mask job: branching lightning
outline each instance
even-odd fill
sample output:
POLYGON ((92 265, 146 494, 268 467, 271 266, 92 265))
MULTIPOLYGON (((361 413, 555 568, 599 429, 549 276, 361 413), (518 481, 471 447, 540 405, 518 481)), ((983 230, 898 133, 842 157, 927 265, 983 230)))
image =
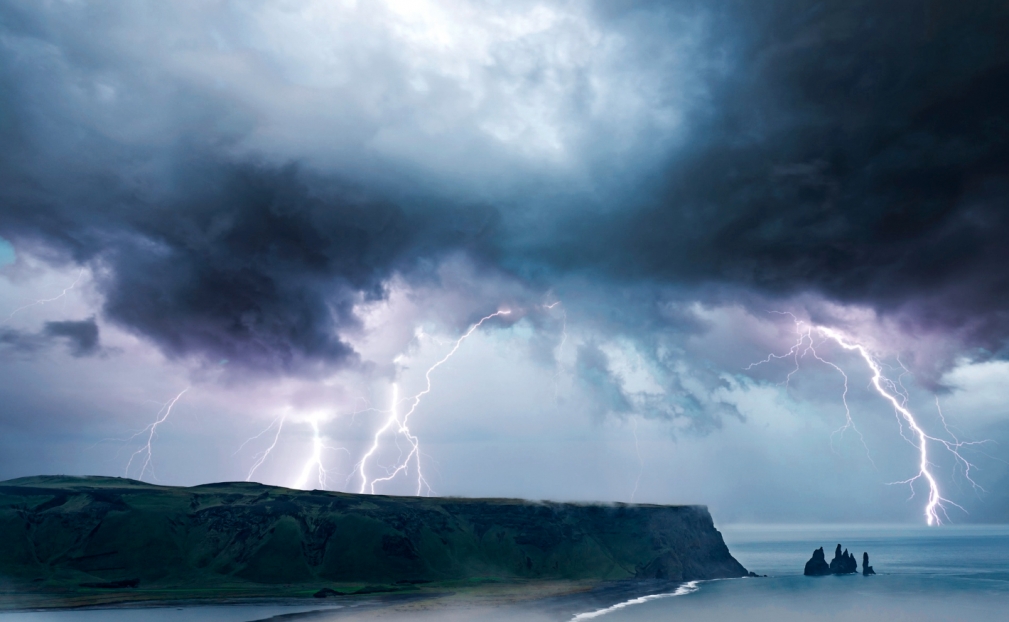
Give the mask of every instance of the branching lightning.
POLYGON ((831 433, 831 449, 834 450, 834 438, 839 437, 843 439, 844 433, 850 429, 858 436, 859 440, 866 452, 867 458, 871 464, 875 465, 863 436, 855 424, 847 400, 849 389, 847 374, 836 364, 823 358, 817 351, 813 336, 813 332, 819 328, 807 324, 797 319, 793 314, 785 312, 771 312, 790 316, 796 324, 797 340, 786 354, 781 355, 771 354, 763 360, 747 366, 748 370, 776 359, 793 358, 795 366, 787 375, 782 384, 787 388, 794 374, 800 370, 800 359, 809 354, 814 358, 837 371, 843 379, 844 384, 841 399, 845 412, 845 424, 831 433))
POLYGON ((156 420, 129 438, 128 442, 147 433, 146 443, 132 454, 125 469, 125 475, 128 477, 131 466, 134 460, 143 457, 143 462, 137 479, 142 480, 148 469, 154 477, 152 445, 158 426, 165 422, 171 414, 172 409, 178 401, 189 389, 189 386, 172 399, 164 404, 156 415, 156 420))
POLYGON ((276 446, 278 440, 284 424, 286 417, 282 415, 272 422, 268 427, 258 434, 246 440, 235 453, 236 454, 242 450, 249 442, 264 435, 276 425, 276 433, 272 442, 265 450, 254 455, 255 462, 250 469, 245 481, 250 481, 256 470, 264 463, 266 459, 276 446))
POLYGON ((424 389, 412 397, 400 401, 398 385, 393 385, 392 407, 384 424, 376 431, 371 446, 354 469, 360 473, 360 484, 359 493, 369 492, 375 494, 375 484, 391 481, 401 473, 408 474, 411 463, 415 466, 417 482, 416 494, 431 493, 431 488, 424 476, 422 468, 419 440, 409 429, 409 420, 424 396, 432 391, 432 373, 451 358, 474 332, 487 321, 495 317, 509 315, 512 311, 504 309, 486 316, 470 327, 455 343, 449 352, 426 371, 425 376, 426 384, 424 389), (402 454, 386 476, 369 479, 367 468, 369 460, 373 458, 380 445, 382 436, 392 428, 408 442, 409 450, 404 458, 402 454), (402 417, 399 416, 399 404, 409 402, 409 407, 402 417))
POLYGON ((324 450, 350 452, 344 447, 333 447, 325 444, 319 430, 318 419, 312 419, 311 424, 313 432, 312 453, 304 466, 300 475, 293 487, 301 489, 305 488, 314 470, 321 490, 329 489, 329 473, 323 464, 322 457, 324 450))
MULTIPOLYGON (((404 427, 398 416, 399 394, 398 384, 393 383, 392 390, 391 407, 388 412, 389 416, 386 420, 385 424, 376 431, 371 446, 357 466, 361 479, 361 485, 358 493, 363 493, 367 490, 374 494, 374 489, 375 481, 371 481, 369 486, 369 481, 366 469, 368 459, 372 457, 378 449, 380 445, 380 438, 394 425, 398 425, 398 432, 404 427)), ((423 476, 419 473, 418 478, 418 495, 423 476)), ((406 469, 406 463, 401 463, 402 468, 406 469)))
POLYGON ((8 320, 12 319, 16 313, 34 306, 41 306, 64 298, 70 290, 74 289, 83 277, 85 270, 82 268, 78 276, 68 287, 64 288, 60 294, 52 298, 46 299, 41 299, 13 310, 9 315, 8 320))
POLYGON ((947 506, 954 506, 965 512, 963 507, 942 496, 937 480, 932 470, 928 452, 930 442, 943 447, 951 453, 957 465, 963 468, 966 479, 977 489, 981 489, 971 476, 971 463, 963 457, 960 451, 964 447, 982 444, 987 441, 962 442, 949 429, 936 399, 936 405, 944 427, 953 440, 947 440, 929 435, 921 427, 908 406, 908 393, 901 380, 908 370, 901 364, 903 371, 895 382, 885 375, 881 364, 866 347, 832 328, 809 324, 798 319, 792 313, 772 312, 791 316, 795 322, 798 339, 788 352, 782 355, 772 354, 763 360, 750 365, 747 369, 779 359, 793 358, 795 366, 788 374, 784 382, 787 386, 792 377, 799 369, 799 360, 808 354, 839 372, 844 377, 844 390, 842 398, 846 414, 846 424, 832 435, 851 429, 857 433, 865 446, 864 439, 853 422, 847 401, 848 377, 838 365, 823 358, 817 353, 813 334, 833 342, 845 350, 855 353, 864 361, 872 375, 870 383, 877 393, 893 407, 903 438, 918 450, 919 455, 918 472, 910 478, 892 483, 909 485, 912 499, 915 495, 914 483, 924 481, 928 487, 928 500, 923 512, 928 525, 942 525, 942 518, 948 519, 947 506), (910 433, 910 438, 905 432, 905 425, 910 433))
MULTIPOLYGON (((321 489, 330 489, 330 473, 323 463, 323 451, 343 451, 349 454, 349 450, 343 447, 334 447, 326 444, 319 427, 319 420, 317 416, 309 421, 312 431, 312 449, 298 477, 293 484, 293 488, 305 488, 314 475, 321 489)), ((254 461, 244 481, 251 481, 255 473, 264 463, 277 446, 281 433, 288 418, 287 412, 274 420, 262 431, 243 442, 233 455, 237 455, 248 444, 275 429, 271 442, 265 449, 253 455, 254 461)))

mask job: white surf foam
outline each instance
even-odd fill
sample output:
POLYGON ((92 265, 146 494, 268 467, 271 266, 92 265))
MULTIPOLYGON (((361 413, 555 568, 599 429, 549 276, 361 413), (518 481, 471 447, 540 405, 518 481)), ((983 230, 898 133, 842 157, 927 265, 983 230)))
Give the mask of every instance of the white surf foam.
POLYGON ((699 581, 690 581, 678 587, 674 592, 648 595, 628 600, 599 610, 577 614, 572 618, 571 622, 578 622, 599 617, 620 609, 644 603, 653 600, 685 595, 697 591, 699 581))

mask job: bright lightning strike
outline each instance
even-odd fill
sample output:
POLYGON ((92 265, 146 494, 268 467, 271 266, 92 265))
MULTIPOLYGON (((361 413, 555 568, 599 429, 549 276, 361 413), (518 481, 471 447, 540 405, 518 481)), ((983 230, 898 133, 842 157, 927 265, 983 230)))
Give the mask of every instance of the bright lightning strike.
POLYGON ((851 418, 847 402, 848 378, 844 371, 837 365, 820 357, 816 351, 813 337, 814 333, 850 352, 857 353, 872 373, 871 384, 878 394, 893 407, 901 427, 901 436, 919 451, 918 473, 894 484, 908 484, 911 490, 911 498, 915 495, 914 484, 920 480, 926 481, 929 492, 924 514, 928 525, 942 525, 941 516, 948 519, 947 506, 953 506, 965 511, 963 507, 942 496, 928 456, 929 442, 942 446, 952 454, 957 464, 963 466, 966 479, 976 488, 981 489, 970 476, 971 463, 962 456, 960 451, 963 447, 981 444, 985 441, 973 442, 963 442, 950 432, 940 408, 939 412, 945 428, 952 438, 952 442, 929 435, 923 430, 907 405, 908 396, 899 377, 896 382, 885 376, 882 366, 865 346, 850 339, 837 330, 827 327, 812 325, 799 320, 792 313, 782 313, 790 316, 795 322, 799 339, 785 355, 770 354, 766 359, 750 365, 747 369, 778 359, 793 358, 796 366, 787 376, 785 381, 786 387, 792 376, 799 370, 799 360, 808 354, 838 371, 844 378, 845 386, 842 398, 846 413, 846 424, 834 434, 850 428, 860 435, 851 418), (910 439, 904 433, 904 424, 911 431, 910 439))
MULTIPOLYGON (((393 384, 390 415, 383 426, 378 429, 374 436, 372 445, 358 464, 357 468, 360 473, 361 481, 359 493, 363 494, 369 486, 369 481, 366 469, 368 459, 373 456, 379 447, 381 436, 391 427, 395 424, 402 426, 397 413, 399 398, 398 384, 393 384)), ((370 486, 370 492, 374 495, 374 481, 370 486)))
POLYGON ((393 385, 392 407, 385 423, 375 433, 372 445, 356 467, 360 474, 361 482, 359 490, 363 495, 366 491, 375 494, 375 484, 391 481, 401 473, 408 473, 411 462, 415 465, 417 477, 417 487, 416 492, 418 496, 426 490, 430 494, 431 488, 424 476, 422 471, 419 439, 411 433, 408 425, 410 416, 415 412, 423 397, 432 391, 432 380, 431 375, 437 368, 446 363, 475 331, 487 321, 495 317, 509 315, 512 311, 505 309, 488 315, 470 327, 455 343, 449 352, 441 359, 430 367, 425 374, 426 385, 424 389, 412 397, 401 401, 411 403, 408 409, 401 419, 398 413, 400 401, 398 394, 398 385, 393 385), (406 457, 401 456, 386 476, 369 480, 367 473, 368 462, 379 448, 381 436, 395 426, 395 433, 403 436, 410 445, 406 457))
POLYGON ((152 444, 155 437, 158 426, 165 422, 168 418, 173 408, 177 402, 189 389, 188 387, 183 390, 171 400, 164 404, 156 416, 156 420, 128 439, 127 442, 131 441, 146 432, 148 435, 145 444, 131 455, 125 470, 125 475, 128 477, 131 466, 134 460, 143 455, 143 462, 137 479, 142 480, 145 474, 149 469, 153 477, 153 461, 152 444))
POLYGON ((850 429, 857 434, 869 461, 875 469, 875 465, 863 436, 855 424, 847 400, 849 389, 847 374, 836 364, 821 357, 817 351, 812 334, 818 327, 811 326, 797 319, 793 314, 785 312, 772 312, 790 316, 795 321, 798 338, 796 342, 786 354, 782 355, 771 354, 765 359, 747 366, 747 370, 759 365, 767 363, 774 359, 793 358, 795 366, 787 375, 783 383, 787 388, 794 374, 800 370, 800 359, 809 354, 818 361, 832 368, 842 376, 844 384, 841 399, 845 412, 845 424, 831 433, 831 448, 833 452, 834 437, 839 436, 843 439, 844 433, 850 429))
POLYGON ((64 298, 70 290, 74 289, 83 277, 85 270, 82 268, 77 278, 68 287, 64 288, 60 294, 52 298, 36 300, 36 301, 18 308, 11 312, 8 318, 8 320, 13 318, 16 313, 34 306, 41 306, 64 298))
POLYGON ((323 463, 323 450, 350 452, 345 447, 333 447, 326 445, 320 432, 317 418, 313 419, 311 425, 313 431, 312 452, 305 464, 299 477, 293 487, 299 489, 305 489, 314 472, 321 490, 329 489, 329 473, 323 463))

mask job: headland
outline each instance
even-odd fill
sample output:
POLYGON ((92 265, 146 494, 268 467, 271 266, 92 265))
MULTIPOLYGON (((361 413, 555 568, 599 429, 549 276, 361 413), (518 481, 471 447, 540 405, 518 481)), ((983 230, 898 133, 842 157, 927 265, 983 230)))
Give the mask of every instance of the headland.
POLYGON ((122 478, 42 476, 0 482, 0 609, 61 607, 144 602, 226 602, 255 599, 304 599, 461 594, 501 595, 508 598, 539 597, 593 590, 604 584, 626 581, 674 582, 746 576, 747 571, 733 558, 705 507, 545 502, 505 499, 402 497, 294 490, 246 482, 184 487, 159 486, 122 478))

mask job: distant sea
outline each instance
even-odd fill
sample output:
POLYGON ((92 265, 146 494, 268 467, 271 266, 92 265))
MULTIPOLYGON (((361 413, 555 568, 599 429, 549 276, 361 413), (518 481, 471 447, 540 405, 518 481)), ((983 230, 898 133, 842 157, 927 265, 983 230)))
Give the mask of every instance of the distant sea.
POLYGON ((655 598, 640 598, 582 613, 577 619, 601 622, 705 621, 788 622, 843 621, 856 622, 1009 621, 1009 526, 945 526, 941 527, 818 525, 814 526, 734 526, 720 528, 731 552, 746 568, 767 578, 697 582, 655 598), (804 577, 801 572, 814 549, 822 546, 829 562, 838 542, 858 559, 860 574, 862 553, 868 551, 876 576, 804 577))
MULTIPOLYGON (((378 616, 390 622, 427 621, 477 622, 561 620, 583 622, 652 622, 683 621, 804 622, 831 621, 858 622, 1009 621, 1009 526, 947 526, 943 527, 818 525, 814 526, 733 526, 720 528, 732 553, 747 569, 768 577, 697 582, 614 598, 608 602, 565 599, 544 604, 526 603, 516 607, 432 609, 424 612, 384 611, 378 616), (829 562, 838 542, 861 562, 863 551, 868 551, 876 576, 803 577, 803 567, 815 548, 823 546, 829 562)), ((345 621, 372 619, 378 610, 353 606, 306 613, 319 607, 268 605, 232 605, 150 609, 120 609, 9 613, 0 615, 0 622, 243 622, 253 620, 345 621)))

